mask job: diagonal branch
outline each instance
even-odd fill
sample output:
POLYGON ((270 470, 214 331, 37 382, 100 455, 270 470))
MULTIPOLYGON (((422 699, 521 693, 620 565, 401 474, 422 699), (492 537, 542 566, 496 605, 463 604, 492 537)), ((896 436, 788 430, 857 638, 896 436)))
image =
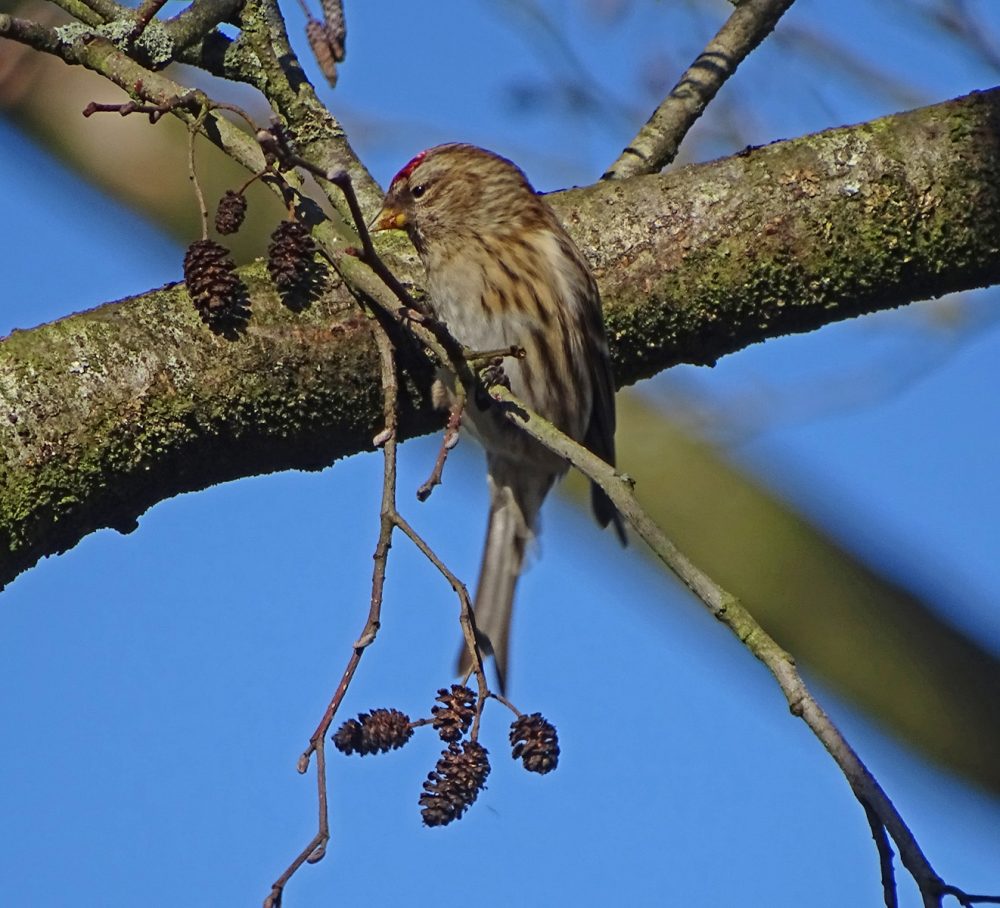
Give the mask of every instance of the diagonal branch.
MULTIPOLYGON (((325 171, 346 170, 361 203, 366 210, 375 211, 381 202, 382 191, 354 151, 341 124, 320 101, 312 85, 307 78, 289 41, 284 21, 274 0, 250 0, 244 8, 242 22, 244 40, 252 47, 260 63, 260 68, 252 82, 265 96, 296 138, 295 149, 301 156, 325 171)), ((327 192, 327 198, 346 221, 350 219, 340 192, 327 192)))
POLYGON ((884 832, 896 843, 902 863, 916 882, 927 908, 940 908, 944 895, 953 894, 960 899, 993 903, 995 896, 969 896, 957 888, 946 884, 932 867, 901 815, 870 771, 808 689, 797 670, 794 659, 773 640, 735 596, 726 591, 689 560, 644 511, 632 491, 632 481, 534 413, 502 385, 491 386, 488 394, 501 405, 506 418, 569 462, 606 492, 622 515, 660 559, 729 630, 768 668, 785 696, 792 714, 801 717, 837 763, 869 820, 879 853, 886 906, 893 908, 896 890, 891 871, 891 860, 884 832))
POLYGON ((183 50, 206 38, 220 23, 234 22, 245 0, 197 0, 163 24, 165 32, 173 39, 178 50, 183 50))
POLYGON ((620 179, 657 172, 673 161, 684 137, 729 77, 733 75, 739 65, 774 29, 779 19, 795 0, 745 0, 740 3, 720 30, 691 65, 633 140, 604 175, 603 179, 620 179))

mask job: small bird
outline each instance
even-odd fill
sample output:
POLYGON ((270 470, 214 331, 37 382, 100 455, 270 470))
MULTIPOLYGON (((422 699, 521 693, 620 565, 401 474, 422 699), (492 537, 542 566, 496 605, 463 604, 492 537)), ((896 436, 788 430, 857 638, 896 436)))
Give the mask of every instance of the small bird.
MULTIPOLYGON (((614 466, 615 405, 613 380, 598 289, 588 264, 550 207, 515 164, 499 155, 468 144, 444 144, 419 153, 395 175, 373 227, 378 230, 405 229, 425 266, 429 309, 458 342, 475 351, 522 347, 524 357, 504 359, 503 368, 513 393, 544 418, 614 466)), ((495 409, 469 401, 462 419, 486 450, 490 504, 487 534, 473 606, 485 651, 494 655, 501 691, 507 680, 512 605, 527 546, 538 527, 538 512, 547 493, 568 468, 567 463, 511 424, 495 409)), ((613 524, 623 544, 626 540, 622 519, 604 492, 593 484, 591 505, 602 528, 613 524)), ((435 384, 434 403, 445 407, 454 401, 455 376, 442 372, 435 384)), ((463 650, 460 671, 470 665, 468 654, 463 650)))

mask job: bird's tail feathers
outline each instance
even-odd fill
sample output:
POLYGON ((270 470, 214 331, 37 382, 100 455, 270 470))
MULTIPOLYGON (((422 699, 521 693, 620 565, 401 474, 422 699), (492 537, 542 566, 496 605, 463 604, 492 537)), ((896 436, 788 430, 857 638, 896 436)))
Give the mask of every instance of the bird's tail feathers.
MULTIPOLYGON (((492 463, 489 478, 491 500, 486 539, 474 603, 475 620, 483 653, 494 655, 500 691, 505 691, 508 668, 510 628, 515 589, 523 566, 526 550, 532 538, 538 511, 553 478, 533 476, 525 470, 519 477, 505 477, 492 463)), ((459 660, 459 673, 463 675, 471 668, 471 658, 463 642, 459 660)))

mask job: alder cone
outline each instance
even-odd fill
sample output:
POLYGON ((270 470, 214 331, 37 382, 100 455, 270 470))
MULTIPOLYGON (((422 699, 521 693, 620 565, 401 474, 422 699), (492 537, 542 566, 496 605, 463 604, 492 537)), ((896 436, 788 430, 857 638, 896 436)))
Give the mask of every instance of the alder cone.
POLYGON ((219 202, 216 210, 215 223, 216 230, 223 235, 230 235, 238 232, 244 221, 247 209, 247 201, 244 195, 233 190, 227 190, 219 202))
POLYGON ((331 87, 335 87, 338 80, 337 63, 340 58, 336 49, 332 43, 328 29, 324 24, 314 19, 310 19, 306 26, 306 36, 321 71, 331 87))
POLYGON ((228 321, 245 317, 246 292, 227 249, 212 239, 201 239, 190 244, 186 252, 184 262, 184 277, 188 292, 203 321, 213 327, 228 321))
POLYGON ((419 799, 423 821, 429 827, 446 825, 462 816, 484 787, 491 768, 489 762, 487 749, 476 742, 467 741, 462 744, 452 743, 442 753, 434 769, 423 784, 423 792, 419 799))
POLYGON ((387 752, 404 746, 412 736, 413 732, 409 717, 401 711, 391 708, 383 708, 360 714, 357 719, 347 719, 331 737, 338 750, 347 755, 356 753, 362 756, 387 752))
POLYGON ((545 774, 557 768, 560 752, 556 728, 539 713, 519 716, 512 724, 509 737, 512 747, 512 758, 521 760, 525 769, 531 772, 545 774))

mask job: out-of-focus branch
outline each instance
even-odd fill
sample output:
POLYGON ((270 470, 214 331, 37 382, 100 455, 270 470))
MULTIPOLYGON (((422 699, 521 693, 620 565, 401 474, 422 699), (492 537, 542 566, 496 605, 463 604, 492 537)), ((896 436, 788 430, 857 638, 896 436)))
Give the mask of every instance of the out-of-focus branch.
MULTIPOLYGON (((202 92, 186 88, 160 73, 147 69, 118 48, 108 39, 83 29, 79 32, 65 31, 0 13, 0 38, 12 39, 59 57, 68 64, 82 66, 103 76, 134 98, 164 105, 186 96, 190 98, 191 104, 175 105, 175 113, 190 125, 197 119, 193 109, 199 106, 211 108, 211 101, 202 92)), ((209 112, 204 119, 203 133, 231 157, 251 172, 258 172, 264 166, 264 157, 255 139, 223 118, 209 112)))
POLYGON ((90 26, 97 26, 104 23, 104 16, 82 0, 54 0, 57 6, 74 18, 90 26))
MULTIPOLYGON (((637 481, 637 495, 645 510, 700 567, 737 596, 778 641, 793 653, 826 688, 861 710, 929 760, 993 792, 1000 792, 1000 724, 997 719, 1000 699, 1000 660, 972 637, 962 633, 941 616, 948 611, 948 589, 924 594, 902 585, 875 562, 845 548, 776 493, 757 482, 712 445, 694 437, 636 393, 618 395, 618 457, 637 481)), ((586 483, 573 481, 568 488, 582 507, 590 501, 586 483)))
POLYGON ((113 0, 80 0, 84 5, 90 9, 95 16, 99 16, 103 22, 108 22, 131 15, 131 11, 127 9, 113 0))
POLYGON ((794 0, 746 0, 737 6, 725 24, 692 64, 632 141, 604 175, 603 179, 622 179, 638 175, 658 172, 675 158, 684 137, 728 78, 734 73, 739 65, 771 32, 794 0))

